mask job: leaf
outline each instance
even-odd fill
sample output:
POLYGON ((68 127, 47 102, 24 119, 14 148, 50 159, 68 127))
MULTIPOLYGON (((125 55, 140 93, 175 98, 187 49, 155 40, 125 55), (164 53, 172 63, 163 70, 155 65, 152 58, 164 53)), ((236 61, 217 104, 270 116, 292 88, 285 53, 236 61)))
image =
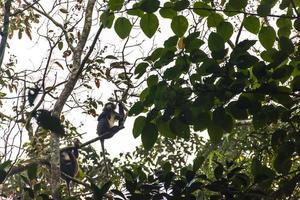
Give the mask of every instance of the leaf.
POLYGON ((159 22, 157 16, 151 13, 145 13, 141 18, 140 22, 140 26, 145 35, 150 38, 154 35, 159 25, 159 22))
POLYGON ((144 10, 143 12, 140 8, 140 2, 133 4, 132 9, 128 10, 127 13, 128 15, 132 15, 142 17, 140 16, 144 15, 144 10))
POLYGON ((214 124, 211 124, 208 128, 208 134, 212 143, 214 144, 218 144, 220 142, 224 132, 223 132, 222 128, 221 128, 218 126, 214 124))
POLYGON ((298 17, 294 22, 294 28, 298 31, 300 31, 300 17, 298 17))
POLYGON ((159 10, 160 15, 164 18, 169 18, 171 19, 177 15, 177 13, 173 8, 172 9, 173 5, 171 2, 167 2, 163 5, 165 6, 159 10))
POLYGON ((172 31, 179 37, 182 37, 186 31, 188 27, 188 23, 187 19, 184 16, 180 15, 181 16, 177 16, 172 19, 171 26, 172 31))
POLYGON ((134 74, 138 74, 138 78, 142 76, 146 71, 146 70, 149 65, 149 64, 145 62, 141 62, 143 63, 140 63, 137 65, 135 69, 134 74))
POLYGON ((36 179, 37 175, 38 165, 36 164, 31 165, 28 169, 27 172, 27 174, 29 179, 32 180, 36 179))
POLYGON ((141 135, 142 141, 142 143, 146 150, 150 150, 154 145, 158 137, 158 131, 156 125, 152 123, 146 123, 146 125, 145 125, 141 135))
POLYGON ((279 40, 279 45, 281 50, 285 53, 289 55, 290 54, 294 52, 294 45, 292 41, 290 39, 286 37, 280 37, 279 40))
POLYGON ((189 126, 177 117, 173 118, 170 122, 170 127, 172 131, 173 132, 179 137, 186 139, 189 139, 190 135, 190 131, 189 126))
POLYGON ((157 121, 156 123, 158 127, 158 129, 161 135, 162 135, 169 138, 174 138, 172 139, 176 138, 176 136, 172 131, 170 127, 170 125, 169 121, 168 121, 164 119, 162 118, 164 117, 160 117, 157 121))
POLYGON ((68 10, 64 8, 60 8, 59 11, 65 14, 69 13, 68 12, 68 10))
POLYGON ((210 15, 209 15, 207 19, 207 24, 208 28, 215 27, 217 27, 220 23, 224 21, 223 16, 219 14, 215 13, 214 13, 210 15))
POLYGON ((182 37, 178 40, 177 47, 178 49, 182 49, 181 50, 185 48, 184 37, 182 37))
POLYGON ((232 117, 226 113, 225 109, 221 107, 214 109, 212 119, 214 124, 219 125, 217 126, 222 127, 223 130, 227 132, 231 132, 233 128, 233 122, 234 124, 232 117))
POLYGON ((243 26, 244 24, 245 29, 254 34, 257 34, 259 32, 260 26, 260 22, 258 18, 254 16, 249 16, 245 18, 243 22, 243 26))
POLYGON ((59 42, 58 45, 59 50, 62 50, 63 46, 63 42, 59 42))
POLYGON ((190 3, 189 0, 178 0, 176 1, 175 1, 174 5, 174 9, 177 11, 181 11, 189 7, 190 3))
POLYGON ((156 85, 158 82, 158 76, 156 75, 152 75, 148 77, 147 82, 148 87, 150 87, 156 85))
POLYGON ((148 13, 153 13, 158 10, 160 3, 160 1, 158 0, 142 0, 140 5, 140 9, 148 13))
POLYGON ((219 51, 224 49, 225 48, 224 39, 217 33, 213 32, 209 35, 208 42, 208 46, 211 51, 219 51))
POLYGON ((113 11, 116 11, 121 10, 122 6, 123 6, 124 0, 109 0, 108 5, 109 9, 113 11))
POLYGON ((242 9, 246 7, 248 2, 246 1, 248 0, 230 0, 229 3, 233 8, 238 10, 242 9))
POLYGON ((124 17, 119 17, 115 22, 114 28, 116 32, 121 39, 124 39, 129 36, 129 34, 132 28, 132 25, 128 19, 124 17))
POLYGON ((139 101, 135 103, 131 108, 128 113, 129 116, 137 115, 141 113, 142 111, 143 113, 144 108, 143 103, 140 101, 139 101))
POLYGON ((115 17, 114 13, 108 11, 104 11, 100 17, 100 20, 104 27, 109 28, 111 28, 115 17))
POLYGON ((210 6, 203 2, 199 1, 200 2, 196 2, 193 7, 194 14, 195 13, 203 17, 209 16, 209 15, 213 12, 208 10, 213 8, 210 7, 210 6))
POLYGON ((221 22, 217 27, 217 33, 223 37, 224 41, 228 41, 232 35, 233 33, 233 27, 231 23, 227 22, 221 22))
POLYGON ((300 75, 299 75, 295 77, 294 78, 291 83, 291 87, 294 92, 299 91, 300 89, 300 75))
POLYGON ((201 155, 198 154, 194 160, 193 163, 193 171, 195 171, 196 172, 199 168, 200 170, 200 168, 204 162, 205 161, 205 157, 201 155))
POLYGON ((264 26, 266 27, 262 27, 259 33, 259 40, 262 45, 265 49, 270 49, 272 48, 276 38, 276 33, 274 29, 270 26, 264 26))

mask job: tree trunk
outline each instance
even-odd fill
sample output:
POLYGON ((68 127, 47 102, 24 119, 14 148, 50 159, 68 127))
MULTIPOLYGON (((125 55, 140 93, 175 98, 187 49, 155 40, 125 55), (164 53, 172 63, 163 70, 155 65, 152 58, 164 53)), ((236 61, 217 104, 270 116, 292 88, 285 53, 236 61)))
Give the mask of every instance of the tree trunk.
MULTIPOLYGON (((54 106, 52 113, 55 116, 59 117, 68 98, 71 94, 77 82, 79 73, 82 73, 81 66, 81 60, 83 49, 85 45, 89 35, 92 23, 92 16, 95 3, 96 0, 89 0, 87 4, 85 16, 84 26, 82 32, 81 37, 73 53, 73 69, 59 97, 54 106)), ((55 133, 51 133, 52 140, 51 145, 52 152, 51 155, 51 187, 52 195, 54 200, 59 200, 60 198, 59 192, 60 180, 60 164, 59 139, 55 133)))

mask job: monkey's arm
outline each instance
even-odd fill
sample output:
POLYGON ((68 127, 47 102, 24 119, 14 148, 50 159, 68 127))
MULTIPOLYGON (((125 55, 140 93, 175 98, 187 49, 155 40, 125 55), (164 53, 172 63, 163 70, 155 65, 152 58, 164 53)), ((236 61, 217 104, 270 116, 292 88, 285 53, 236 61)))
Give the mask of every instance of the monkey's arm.
POLYGON ((119 106, 118 104, 119 108, 119 115, 120 115, 118 123, 119 128, 122 128, 120 127, 124 128, 125 117, 124 106, 122 102, 119 102, 119 106))

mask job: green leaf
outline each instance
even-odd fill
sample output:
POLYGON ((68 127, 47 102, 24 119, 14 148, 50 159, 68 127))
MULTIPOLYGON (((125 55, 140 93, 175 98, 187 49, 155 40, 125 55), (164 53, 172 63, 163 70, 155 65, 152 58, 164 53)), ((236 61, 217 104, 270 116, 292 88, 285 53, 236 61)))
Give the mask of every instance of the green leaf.
POLYGON ((282 65, 284 66, 280 66, 280 67, 275 69, 272 75, 272 78, 275 79, 280 80, 282 79, 287 80, 291 75, 294 69, 291 65, 282 65))
POLYGON ((116 32, 121 39, 124 39, 129 36, 130 32, 132 28, 132 25, 128 19, 124 17, 119 17, 115 22, 114 28, 116 32))
POLYGON ((254 16, 249 16, 245 18, 243 22, 243 24, 245 28, 245 29, 254 34, 257 34, 259 32, 260 28, 260 22, 258 18, 254 16))
POLYGON ((146 70, 149 65, 149 64, 145 62, 141 62, 143 63, 140 63, 137 65, 135 69, 134 74, 138 74, 138 78, 142 76, 146 71, 146 70))
POLYGON ((58 45, 59 50, 62 50, 63 46, 63 42, 59 42, 58 45))
POLYGON ((143 113, 144 107, 144 106, 142 102, 140 101, 139 101, 135 103, 131 108, 128 113, 129 116, 137 115, 141 113, 142 111, 143 113))
POLYGON ((151 13, 147 13, 142 16, 140 22, 140 26, 145 35, 150 38, 154 35, 159 25, 159 22, 157 16, 151 13))
POLYGON ((160 3, 160 1, 158 0, 142 0, 140 5, 140 9, 148 13, 153 13, 158 10, 160 3))
POLYGON ((33 166, 32 164, 28 170, 27 169, 27 174, 29 179, 32 180, 36 179, 37 175, 38 165, 37 164, 33 164, 33 166))
POLYGON ((4 169, 0 169, 0 183, 1 185, 6 178, 7 174, 7 173, 4 169))
POLYGON ((189 0, 177 0, 174 4, 174 9, 177 11, 181 11, 189 7, 190 3, 189 0))
POLYGON ((246 1, 248 0, 230 0, 229 3, 232 7, 238 10, 239 10, 246 7, 248 2, 246 1))
POLYGON ((179 137, 186 139, 189 139, 190 135, 190 131, 189 126, 177 117, 173 118, 170 122, 170 127, 172 131, 173 132, 179 137))
POLYGON ((215 27, 217 27, 220 23, 224 21, 223 16, 219 14, 215 13, 214 13, 210 15, 209 15, 207 19, 207 24, 208 28, 215 27))
POLYGON ((150 150, 154 145, 158 137, 158 131, 156 125, 152 123, 147 123, 144 127, 141 137, 142 139, 142 143, 146 150, 150 150))
POLYGON ((237 102, 235 101, 233 101, 229 103, 227 107, 228 112, 236 119, 239 120, 243 120, 248 119, 248 114, 246 109, 244 109, 240 108, 237 102))
POLYGON ((173 36, 169 37, 166 41, 165 39, 164 46, 167 48, 172 47, 176 47, 178 40, 179 39, 178 36, 173 36))
POLYGON ((257 12, 260 17, 264 17, 268 16, 271 11, 271 9, 269 5, 266 4, 262 5, 262 4, 257 7, 257 12))
POLYGON ((124 0, 109 0, 108 5, 109 9, 113 11, 116 11, 121 10, 122 6, 123 6, 124 0))
POLYGON ((292 162, 290 158, 286 158, 279 155, 277 155, 274 160, 273 164, 276 171, 283 174, 287 174, 290 170, 292 165, 292 162))
POLYGON ((194 5, 194 10, 193 8, 194 13, 203 17, 209 16, 209 15, 213 12, 208 10, 213 8, 210 7, 210 6, 203 2, 196 2, 194 5))
POLYGON ((265 49, 271 49, 273 47, 276 37, 276 33, 274 29, 270 26, 264 26, 266 27, 262 27, 259 33, 259 40, 262 45, 265 49))
POLYGON ((181 16, 176 16, 172 19, 171 26, 172 31, 179 37, 182 37, 186 31, 188 27, 188 22, 186 18, 184 16, 180 15, 181 16))
POLYGON ((223 132, 222 128, 221 128, 218 126, 214 124, 211 124, 208 129, 208 134, 212 143, 214 144, 218 144, 221 140, 224 132, 223 132))
POLYGON ((225 47, 224 40, 222 36, 221 36, 217 33, 212 32, 209 37, 208 40, 208 46, 211 51, 219 51, 224 49, 225 47))
POLYGON ((146 118, 144 116, 140 116, 136 118, 133 126, 133 134, 134 138, 137 138, 142 132, 145 125, 146 118))
POLYGON ((300 31, 300 18, 298 17, 294 22, 294 28, 298 31, 300 31))
POLYGON ((164 18, 169 18, 171 19, 177 15, 177 13, 173 8, 172 9, 173 5, 171 2, 167 2, 163 5, 165 6, 159 10, 160 15, 164 18))
POLYGON ((158 76, 156 75, 152 75, 148 77, 147 82, 148 87, 150 87, 156 85, 158 82, 158 76))
POLYGON ((214 109, 212 119, 214 124, 219 125, 217 126, 222 127, 223 130, 227 132, 231 132, 233 128, 233 122, 234 124, 232 117, 226 113, 225 109, 221 107, 214 109))
POLYGON ((223 37, 224 41, 228 41, 232 35, 233 33, 233 27, 231 23, 227 22, 221 22, 217 27, 217 33, 223 37))
POLYGON ((193 171, 195 171, 196 172, 199 168, 200 170, 200 168, 204 162, 205 161, 205 157, 203 155, 199 155, 199 153, 194 160, 193 163, 193 171))
POLYGON ((172 139, 176 138, 176 137, 175 133, 173 133, 170 127, 170 124, 168 120, 166 120, 162 117, 160 117, 157 121, 156 123, 158 127, 158 129, 161 135, 162 135, 169 138, 174 138, 172 139))
POLYGON ((289 55, 290 54, 294 52, 294 45, 292 41, 288 38, 284 37, 280 37, 279 40, 279 45, 281 50, 285 53, 289 55))
POLYGON ((104 27, 109 28, 111 28, 115 17, 114 15, 115 14, 108 11, 104 11, 100 17, 100 20, 104 27))
POLYGON ((143 12, 140 8, 140 3, 135 3, 134 5, 133 3, 132 9, 128 10, 127 13, 128 15, 132 15, 142 17, 140 16, 144 15, 144 10, 143 12))
POLYGON ((294 78, 291 83, 291 87, 294 92, 299 91, 300 89, 300 75, 299 75, 295 77, 294 78))

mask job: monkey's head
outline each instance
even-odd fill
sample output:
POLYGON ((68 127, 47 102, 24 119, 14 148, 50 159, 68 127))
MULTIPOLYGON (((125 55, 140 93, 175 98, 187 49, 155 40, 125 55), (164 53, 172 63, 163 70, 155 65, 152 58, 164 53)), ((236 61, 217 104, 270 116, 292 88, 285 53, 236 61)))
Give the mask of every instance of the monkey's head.
POLYGON ((79 148, 79 147, 81 143, 79 139, 77 138, 76 137, 73 141, 74 146, 78 148, 79 148))
POLYGON ((107 111, 105 112, 110 111, 114 111, 116 109, 116 105, 113 103, 109 102, 105 104, 103 110, 104 112, 107 111))
POLYGON ((60 156, 62 161, 66 162, 71 160, 70 156, 66 151, 62 151, 64 152, 61 152, 60 156))

